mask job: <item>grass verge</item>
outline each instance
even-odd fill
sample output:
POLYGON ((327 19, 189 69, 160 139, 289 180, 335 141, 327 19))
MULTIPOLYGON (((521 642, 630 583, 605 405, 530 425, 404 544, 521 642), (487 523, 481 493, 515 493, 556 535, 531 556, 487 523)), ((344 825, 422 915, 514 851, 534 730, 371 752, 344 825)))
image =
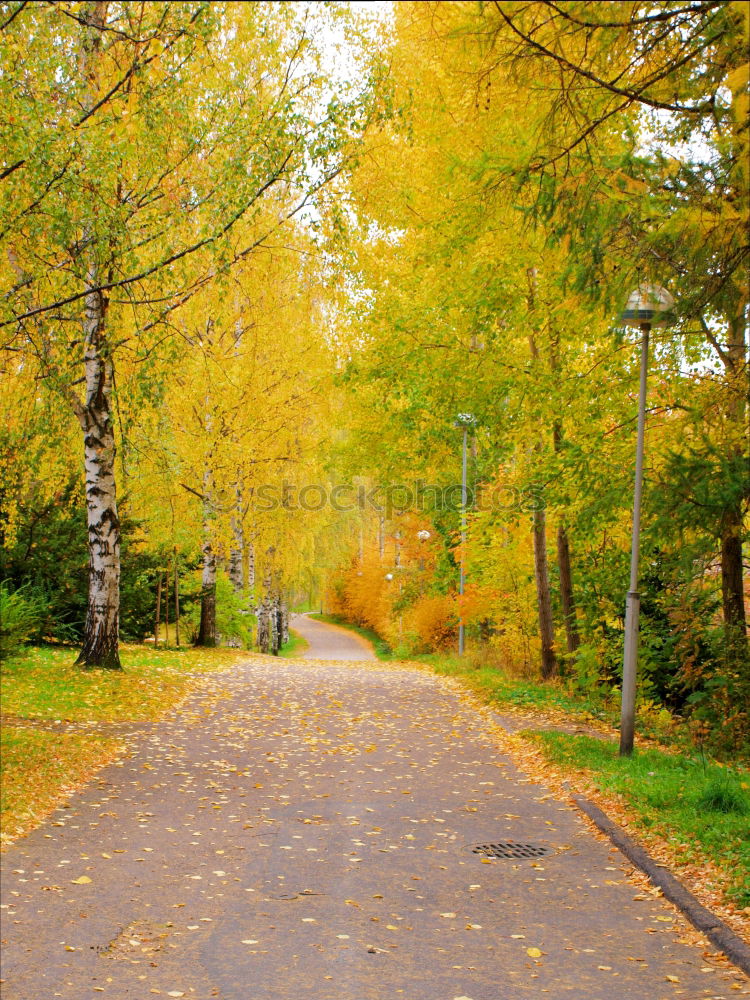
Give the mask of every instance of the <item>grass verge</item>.
POLYGON ((289 641, 280 647, 278 655, 282 657, 287 657, 289 658, 297 656, 309 647, 309 643, 299 633, 292 629, 289 629, 289 641))
POLYGON ((5 718, 0 734, 1 766, 0 824, 4 844, 33 827, 59 803, 68 791, 87 781, 97 769, 115 758, 122 744, 107 731, 108 723, 148 722, 162 716, 182 700, 201 674, 226 668, 238 660, 237 649, 156 649, 140 646, 122 646, 121 655, 124 671, 82 670, 73 666, 77 652, 69 647, 44 646, 28 648, 3 663, 0 675, 0 697, 5 718), (86 732, 65 732, 54 728, 57 723, 87 723, 86 732))
POLYGON ((620 758, 616 744, 581 734, 528 731, 522 734, 540 747, 546 759, 567 772, 575 772, 590 780, 598 791, 615 796, 624 804, 636 829, 663 840, 682 864, 699 869, 706 858, 726 876, 726 898, 739 908, 750 907, 750 773, 741 767, 729 767, 697 757, 673 753, 657 747, 640 748, 631 758, 620 758))

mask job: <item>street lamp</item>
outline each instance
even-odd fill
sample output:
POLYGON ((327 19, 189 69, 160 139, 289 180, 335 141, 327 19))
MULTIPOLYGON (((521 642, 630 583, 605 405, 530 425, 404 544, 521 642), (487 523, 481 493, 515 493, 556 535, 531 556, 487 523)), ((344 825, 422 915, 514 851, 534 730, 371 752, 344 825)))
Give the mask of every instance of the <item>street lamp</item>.
MULTIPOLYGON (((431 535, 430 531, 426 529, 420 529, 416 536, 420 543, 419 566, 419 570, 422 575, 424 572, 425 564, 424 553, 421 548, 424 544, 424 543, 430 539, 431 535)), ((420 594, 423 593, 424 585, 423 578, 420 583, 420 594)))
POLYGON ((651 284, 642 284, 629 295, 621 320, 624 325, 639 327, 641 331, 641 359, 636 457, 634 491, 630 581, 626 602, 619 756, 630 756, 633 751, 640 596, 638 589, 639 542, 642 488, 649 337, 652 326, 667 326, 674 321, 672 311, 674 300, 670 293, 660 286, 651 284))
POLYGON ((476 424, 476 419, 471 413, 459 413, 454 423, 455 427, 462 429, 463 433, 462 450, 462 489, 460 567, 459 586, 459 617, 458 650, 459 655, 463 655, 464 649, 465 630, 463 616, 463 599, 465 580, 465 552, 467 517, 467 444, 468 430, 476 424))

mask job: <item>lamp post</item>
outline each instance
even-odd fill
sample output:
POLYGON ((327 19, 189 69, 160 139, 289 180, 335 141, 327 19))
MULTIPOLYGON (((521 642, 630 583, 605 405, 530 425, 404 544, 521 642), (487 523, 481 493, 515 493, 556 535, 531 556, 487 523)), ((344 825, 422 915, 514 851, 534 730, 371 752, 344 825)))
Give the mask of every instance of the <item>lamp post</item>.
POLYGON ((462 451, 462 481, 461 524, 460 566, 459 583, 459 612, 458 651, 459 655, 463 655, 465 642, 465 629, 463 617, 463 600, 465 581, 465 553, 467 518, 467 441, 469 428, 475 425, 476 421, 475 417, 469 413, 458 413, 454 426, 463 430, 462 451))
POLYGON ((634 490, 630 577, 626 602, 619 756, 630 756, 633 752, 640 598, 638 585, 639 549, 644 447, 649 336, 652 326, 666 326, 673 322, 672 309, 675 300, 665 289, 657 285, 641 284, 629 297, 620 321, 625 325, 638 327, 641 332, 641 355, 637 439, 634 490))
POLYGON ((417 538, 420 542, 419 563, 419 572, 420 576, 419 581, 420 597, 424 592, 424 577, 425 563, 423 547, 424 543, 430 539, 431 535, 430 531, 426 529, 420 529, 417 533, 417 538))

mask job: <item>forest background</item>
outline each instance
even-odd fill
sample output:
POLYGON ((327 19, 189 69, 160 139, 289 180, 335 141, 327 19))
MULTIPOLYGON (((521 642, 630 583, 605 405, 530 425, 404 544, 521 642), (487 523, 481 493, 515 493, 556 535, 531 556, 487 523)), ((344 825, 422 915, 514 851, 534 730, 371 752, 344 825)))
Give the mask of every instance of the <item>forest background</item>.
POLYGON ((748 11, 741 3, 368 3, 0 3, 3 158, 0 168, 2 427, 0 642, 8 655, 24 640, 75 643, 81 668, 120 668, 119 638, 176 642, 226 643, 276 651, 285 638, 288 607, 319 608, 376 632, 401 658, 452 650, 460 617, 472 662, 615 702, 619 696, 630 540, 639 358, 637 335, 618 319, 631 290, 649 282, 666 287, 676 299, 674 323, 654 331, 649 376, 642 548, 639 712, 685 720, 717 753, 743 756, 750 745, 746 545, 748 497, 748 11), (467 537, 461 544, 461 415, 470 414, 467 537), (460 561, 466 570, 466 593, 457 595, 460 561))

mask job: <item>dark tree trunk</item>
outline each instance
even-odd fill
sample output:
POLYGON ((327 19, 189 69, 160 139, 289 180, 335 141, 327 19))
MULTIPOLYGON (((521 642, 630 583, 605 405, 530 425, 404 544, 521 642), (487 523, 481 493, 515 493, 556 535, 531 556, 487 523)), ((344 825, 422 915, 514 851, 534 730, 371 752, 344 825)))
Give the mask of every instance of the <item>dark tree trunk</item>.
POLYGON ((546 512, 542 509, 534 512, 533 519, 533 534, 535 573, 541 646, 541 671, 543 679, 550 679, 556 675, 558 671, 550 591, 546 542, 546 512))
MULTIPOLYGON (((550 679, 558 674, 558 664, 555 646, 554 622, 552 614, 547 552, 546 525, 546 511, 543 507, 533 512, 533 542, 534 562, 541 647, 541 672, 543 680, 550 679)), ((536 341, 536 301, 537 273, 536 268, 527 268, 528 286, 528 305, 533 331, 528 338, 531 356, 534 362, 539 359, 539 352, 536 341)), ((535 451, 541 451, 541 442, 535 446, 535 451)))
POLYGON ((179 593, 179 577, 177 555, 177 549, 175 545, 174 550, 173 572, 174 578, 174 599, 175 621, 175 644, 179 649, 180 643, 179 618, 180 614, 179 593))
POLYGON ((154 628, 154 643, 157 644, 159 640, 159 634, 161 615, 161 604, 162 582, 162 575, 159 571, 157 578, 156 602, 154 628))
POLYGON ((560 580, 560 593, 566 632, 567 650, 570 654, 575 653, 581 643, 577 625, 575 601, 573 589, 569 542, 567 533, 564 523, 559 523, 557 537, 557 545, 558 565, 560 580))
MULTIPOLYGON (((721 520, 721 564, 723 616, 728 649, 732 660, 746 662, 748 658, 748 640, 744 593, 743 566, 743 501, 746 497, 739 495, 731 499, 723 512, 721 520)), ((728 343, 722 357, 730 380, 728 404, 726 410, 729 425, 736 428, 736 443, 732 444, 730 457, 741 467, 748 460, 747 407, 747 347, 745 337, 745 316, 747 305, 743 303, 729 329, 728 343)))
POLYGON ((742 658, 747 655, 747 628, 744 602, 742 536, 743 527, 741 511, 738 504, 724 512, 721 525, 721 558, 723 615, 728 647, 732 658, 742 658))

